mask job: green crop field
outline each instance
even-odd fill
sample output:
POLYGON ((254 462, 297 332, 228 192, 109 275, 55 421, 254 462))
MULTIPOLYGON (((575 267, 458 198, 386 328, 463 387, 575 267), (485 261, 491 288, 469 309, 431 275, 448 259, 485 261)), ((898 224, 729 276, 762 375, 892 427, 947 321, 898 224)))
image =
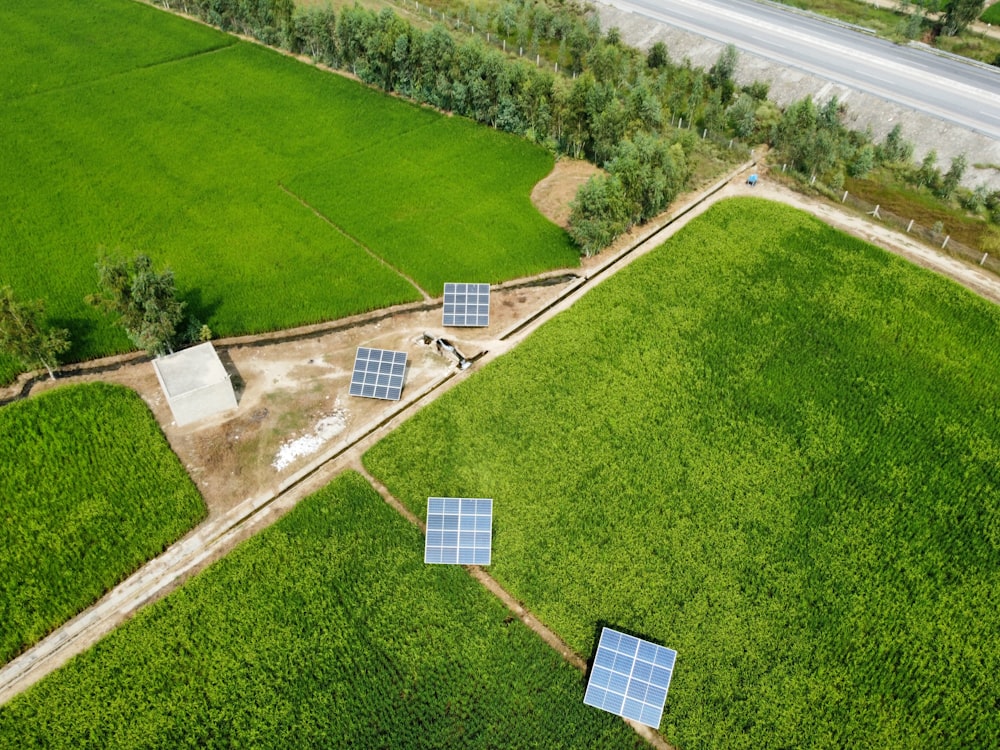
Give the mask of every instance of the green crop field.
POLYGON ((592 654, 597 623, 620 626, 680 652, 661 728, 678 748, 842 747, 945 748, 993 747, 1000 743, 1000 412, 1000 310, 954 284, 843 234, 794 209, 749 198, 720 203, 654 252, 598 287, 507 355, 424 409, 365 454, 365 465, 417 514, 431 494, 494 497, 495 527, 492 573, 520 600, 585 656, 592 654))
POLYGON ((372 748, 639 748, 642 743, 620 719, 583 706, 583 678, 459 567, 424 565, 422 535, 384 502, 359 474, 349 473, 299 505, 291 513, 176 592, 148 609, 58 672, 0 708, 0 747, 96 748, 175 747, 372 748))
POLYGON ((119 386, 93 384, 64 387, 0 409, 0 499, 0 664, 91 603, 203 518, 206 508, 198 492, 171 449, 148 408, 135 392, 119 386))
MULTIPOLYGON (((419 298, 418 290, 361 246, 408 274, 430 294, 439 294, 445 277, 493 281, 579 263, 568 236, 529 205, 530 187, 552 168, 552 156, 528 142, 406 103, 279 54, 129 0, 42 3, 14 0, 0 5, 0 27, 17 29, 0 61, 0 138, 1 282, 11 284, 21 299, 45 298, 52 323, 69 329, 75 343, 69 358, 79 360, 130 348, 126 336, 82 300, 96 289, 95 262, 102 252, 130 256, 142 251, 173 270, 189 311, 220 335, 256 332, 340 317, 419 298)), ((18 372, 15 362, 1 360, 0 383, 18 372)))

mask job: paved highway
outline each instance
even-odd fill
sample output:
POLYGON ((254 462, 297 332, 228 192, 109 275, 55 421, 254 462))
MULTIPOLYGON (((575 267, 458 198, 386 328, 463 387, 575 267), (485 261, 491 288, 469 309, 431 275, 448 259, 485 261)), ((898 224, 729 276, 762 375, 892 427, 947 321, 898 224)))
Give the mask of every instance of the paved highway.
POLYGON ((733 44, 739 49, 885 99, 966 127, 1000 141, 1000 69, 966 63, 919 48, 897 45, 856 30, 782 7, 750 0, 602 0, 608 4, 726 44, 733 44))

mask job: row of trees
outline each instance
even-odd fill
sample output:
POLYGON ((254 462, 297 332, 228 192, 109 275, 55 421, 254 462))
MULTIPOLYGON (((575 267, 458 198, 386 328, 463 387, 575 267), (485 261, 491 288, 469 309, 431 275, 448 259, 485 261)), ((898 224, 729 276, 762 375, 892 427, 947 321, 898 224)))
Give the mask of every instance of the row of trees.
POLYGON ((835 97, 818 107, 810 97, 789 105, 772 128, 768 139, 774 147, 775 156, 800 175, 807 178, 817 177, 825 184, 839 191, 847 177, 864 178, 877 169, 884 169, 896 179, 919 189, 925 189, 942 202, 956 200, 966 209, 975 212, 985 211, 993 222, 1000 222, 1000 191, 990 190, 984 185, 972 190, 960 186, 968 165, 967 157, 963 154, 957 155, 943 172, 937 163, 938 157, 935 150, 929 151, 917 165, 913 160, 913 145, 904 138, 900 126, 896 125, 881 143, 875 143, 869 133, 850 130, 842 124, 843 107, 835 97))
MULTIPOLYGON (((87 297, 87 302, 118 317, 118 321, 135 346, 157 356, 171 350, 177 335, 178 327, 184 319, 185 303, 179 300, 173 274, 168 268, 157 273, 149 256, 139 254, 131 261, 104 256, 97 263, 99 293, 87 297)), ((46 325, 44 300, 18 300, 9 284, 0 287, 0 350, 31 368, 43 367, 53 380, 60 355, 70 350, 71 342, 68 330, 46 325)), ((199 335, 204 341, 212 336, 206 326, 200 326, 199 335)))
POLYGON ((562 60, 564 75, 495 49, 476 36, 455 36, 441 23, 426 31, 412 26, 389 9, 376 12, 355 5, 336 12, 331 8, 288 8, 285 0, 189 0, 183 7, 224 28, 250 33, 264 41, 275 41, 293 53, 307 55, 319 62, 350 71, 365 82, 502 130, 524 136, 560 154, 589 159, 609 172, 583 189, 573 210, 571 234, 588 254, 604 246, 604 240, 657 213, 685 186, 693 140, 690 127, 747 137, 757 133, 759 121, 769 122, 770 111, 758 112, 766 98, 766 86, 741 94, 734 83, 736 49, 728 47, 710 71, 671 62, 666 46, 660 42, 646 55, 624 44, 615 28, 602 37, 598 16, 571 3, 552 4, 515 0, 485 10, 466 9, 464 24, 515 37, 518 45, 562 60), (637 152, 646 160, 643 169, 634 168, 637 152))

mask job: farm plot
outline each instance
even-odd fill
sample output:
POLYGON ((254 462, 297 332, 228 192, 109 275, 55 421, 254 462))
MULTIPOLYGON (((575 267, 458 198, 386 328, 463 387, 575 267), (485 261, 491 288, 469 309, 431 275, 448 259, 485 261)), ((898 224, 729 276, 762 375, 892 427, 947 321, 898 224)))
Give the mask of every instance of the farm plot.
MULTIPOLYGON (((53 323, 69 328, 75 343, 69 357, 79 360, 130 348, 123 334, 82 302, 96 287, 95 261, 101 252, 130 255, 141 251, 172 268, 190 312, 220 336, 308 324, 420 298, 419 292, 395 271, 367 254, 358 241, 434 292, 447 268, 488 279, 507 278, 579 262, 564 232, 542 218, 529 203, 530 186, 552 168, 552 156, 527 143, 416 107, 274 52, 215 33, 191 39, 182 30, 196 24, 123 0, 85 11, 76 3, 58 0, 66 18, 52 16, 48 4, 18 8, 18 21, 27 37, 40 36, 59 48, 64 65, 87 68, 93 55, 81 50, 78 63, 65 59, 76 48, 75 22, 96 25, 91 16, 102 13, 127 46, 151 35, 161 55, 140 56, 132 69, 120 70, 109 63, 69 85, 45 77, 34 95, 0 78, 0 112, 3 218, 0 225, 4 278, 22 298, 46 298, 53 323)), ((10 361, 0 362, 0 381, 9 380, 17 368, 10 361)), ((23 59, 5 65, 10 76, 31 64, 23 59)), ((14 52, 31 56, 27 43, 14 52)))
POLYGON ((0 485, 2 503, 0 531, 0 664, 84 608, 203 518, 206 506, 165 439, 149 409, 135 392, 118 386, 93 384, 60 388, 0 410, 0 453, 3 457, 0 485))
POLYGON ((628 628, 680 652, 661 729, 682 750, 709 747, 986 747, 1000 740, 1000 614, 1000 311, 964 289, 778 204, 743 198, 720 203, 652 254, 597 288, 514 350, 426 408, 368 452, 365 465, 417 514, 428 495, 488 495, 494 497, 493 575, 582 654, 591 654, 599 623, 628 628))
POLYGON ((172 595, 145 610, 98 645, 0 709, 0 747, 348 747, 435 748, 458 747, 639 747, 642 743, 621 720, 583 707, 581 676, 460 568, 423 565, 421 533, 392 510, 357 473, 349 473, 303 502, 277 524, 246 543, 172 595))

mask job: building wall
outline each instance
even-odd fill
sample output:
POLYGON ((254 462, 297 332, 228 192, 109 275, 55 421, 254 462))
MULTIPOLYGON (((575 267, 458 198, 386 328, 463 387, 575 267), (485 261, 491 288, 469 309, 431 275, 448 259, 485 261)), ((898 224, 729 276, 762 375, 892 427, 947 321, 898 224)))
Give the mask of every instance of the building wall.
POLYGON ((182 426, 216 414, 237 407, 235 395, 229 378, 225 380, 181 395, 168 401, 177 426, 182 426))

